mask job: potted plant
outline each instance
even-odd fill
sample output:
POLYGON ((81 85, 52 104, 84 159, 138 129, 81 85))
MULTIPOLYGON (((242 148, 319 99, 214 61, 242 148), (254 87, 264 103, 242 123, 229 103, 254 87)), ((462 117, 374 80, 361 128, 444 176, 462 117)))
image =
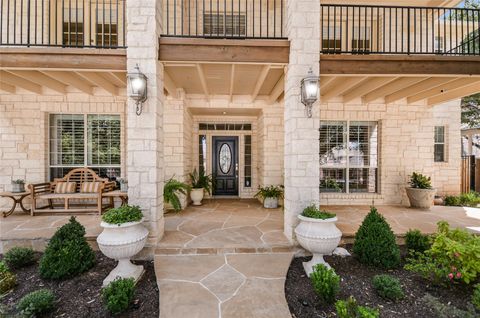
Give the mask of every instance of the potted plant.
POLYGON ((170 210, 172 209, 176 211, 180 211, 182 209, 182 205, 180 201, 179 195, 183 195, 186 196, 191 187, 185 183, 177 180, 172 177, 165 183, 164 188, 164 195, 165 209, 170 210))
POLYGON ((202 169, 199 174, 196 169, 188 175, 190 176, 192 187, 190 194, 190 196, 193 202, 193 205, 201 205, 201 201, 203 200, 205 190, 209 194, 211 194, 212 186, 213 181, 211 175, 206 175, 202 169))
POLYGON ((297 218, 301 221, 295 229, 296 238, 301 246, 312 253, 312 259, 308 262, 303 263, 304 269, 308 276, 312 273, 314 265, 323 264, 329 268, 331 266, 323 260, 323 255, 331 255, 338 245, 341 239, 342 233, 336 226, 335 222, 337 221, 336 215, 319 209, 314 204, 304 209, 302 213, 297 218))
POLYGON ((119 182, 120 186, 120 191, 123 192, 128 192, 128 180, 123 178, 120 178, 116 180, 119 182))
POLYGON ((107 285, 118 277, 125 278, 134 278, 136 282, 144 271, 143 266, 135 265, 130 262, 130 258, 140 252, 145 245, 148 235, 148 230, 142 225, 143 215, 138 206, 125 205, 120 207, 108 210, 102 217, 101 227, 103 228, 102 233, 97 237, 97 241, 99 248, 103 254, 112 259, 118 260, 118 264, 103 281, 103 286, 107 285))
POLYGON ((25 180, 21 179, 11 180, 12 190, 12 192, 17 193, 21 192, 25 192, 25 180))
POLYGON ((278 208, 278 199, 283 197, 283 187, 281 184, 280 186, 270 185, 271 186, 261 187, 260 186, 259 190, 255 195, 256 198, 260 198, 263 199, 263 207, 269 209, 278 208))
POLYGON ((409 199, 410 205, 413 208, 429 209, 432 207, 436 192, 436 190, 432 188, 431 183, 431 178, 423 175, 419 173, 413 172, 410 178, 410 187, 406 187, 406 192, 409 199))

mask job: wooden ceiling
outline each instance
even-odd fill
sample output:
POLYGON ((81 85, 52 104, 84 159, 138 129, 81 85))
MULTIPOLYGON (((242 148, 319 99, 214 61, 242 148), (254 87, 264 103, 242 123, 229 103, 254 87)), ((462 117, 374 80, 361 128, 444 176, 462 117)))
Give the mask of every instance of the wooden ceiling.
POLYGON ((221 63, 177 63, 173 62, 169 63, 165 62, 165 88, 169 95, 176 97, 179 88, 183 89, 188 94, 203 94, 208 101, 212 95, 221 95, 226 96, 231 101, 234 95, 250 96, 251 102, 260 97, 272 104, 282 95, 284 88, 284 65, 280 64, 247 64, 243 63, 237 64, 221 63))

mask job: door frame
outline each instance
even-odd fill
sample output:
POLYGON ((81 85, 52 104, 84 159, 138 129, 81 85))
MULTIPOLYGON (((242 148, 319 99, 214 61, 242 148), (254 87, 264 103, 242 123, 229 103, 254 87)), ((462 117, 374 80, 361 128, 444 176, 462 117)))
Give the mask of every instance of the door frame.
POLYGON ((212 135, 212 154, 211 167, 212 171, 213 185, 212 193, 215 197, 215 195, 226 196, 239 196, 240 192, 240 183, 239 185, 240 173, 239 151, 240 149, 239 141, 239 136, 223 135, 212 135), (235 145, 235 149, 233 150, 234 154, 234 163, 233 167, 235 170, 235 193, 231 194, 215 194, 216 169, 217 161, 218 160, 217 155, 217 150, 216 143, 219 139, 221 141, 222 139, 230 141, 234 139, 235 145))

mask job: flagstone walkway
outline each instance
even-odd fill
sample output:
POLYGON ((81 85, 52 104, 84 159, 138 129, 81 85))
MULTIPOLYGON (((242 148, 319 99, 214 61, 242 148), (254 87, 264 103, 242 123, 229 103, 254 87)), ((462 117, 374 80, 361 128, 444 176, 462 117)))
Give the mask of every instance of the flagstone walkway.
POLYGON ((284 295, 284 285, 287 271, 294 253, 283 233, 283 213, 281 209, 265 210, 256 200, 210 200, 200 207, 188 207, 184 212, 165 216, 166 228, 164 239, 159 243, 155 257, 155 268, 160 294, 160 317, 171 318, 217 318, 255 318, 284 318, 291 317, 284 295))

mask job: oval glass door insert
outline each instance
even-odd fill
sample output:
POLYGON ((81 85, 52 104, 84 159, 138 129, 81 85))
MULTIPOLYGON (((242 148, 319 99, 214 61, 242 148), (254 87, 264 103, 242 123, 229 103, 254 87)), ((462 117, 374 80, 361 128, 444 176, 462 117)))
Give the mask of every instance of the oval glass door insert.
POLYGON ((221 147, 219 153, 219 165, 222 172, 222 173, 226 174, 230 171, 232 163, 232 154, 230 146, 228 144, 224 143, 221 147))

